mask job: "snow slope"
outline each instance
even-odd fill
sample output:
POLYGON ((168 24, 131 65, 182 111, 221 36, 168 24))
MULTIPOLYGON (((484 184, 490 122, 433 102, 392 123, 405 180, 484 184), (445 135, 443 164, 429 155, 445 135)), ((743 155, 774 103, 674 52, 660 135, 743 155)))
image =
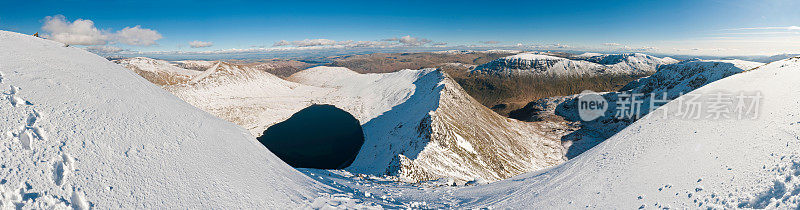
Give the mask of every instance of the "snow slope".
POLYGON ((222 62, 217 63, 201 73, 193 77, 187 82, 163 87, 191 104, 216 116, 247 128, 253 136, 260 136, 269 126, 287 119, 296 112, 314 103, 314 99, 328 94, 331 90, 303 85, 286 81, 266 72, 252 69, 248 67, 222 62))
POLYGON ((216 61, 194 60, 182 60, 180 61, 174 61, 170 63, 174 65, 175 66, 181 68, 193 70, 202 71, 207 69, 211 67, 217 63, 216 61))
POLYGON ((25 208, 73 208, 77 209, 100 208, 228 208, 232 207, 262 209, 275 208, 299 208, 307 206, 323 193, 333 193, 328 186, 317 183, 288 166, 262 146, 245 129, 217 118, 192 106, 128 70, 84 50, 27 35, 0 31, 0 85, 4 99, 0 105, 0 128, 3 134, 0 138, 0 205, 2 209, 25 208))
POLYGON ((388 206, 394 203, 412 203, 417 208, 533 208, 537 209, 568 208, 628 209, 639 208, 715 209, 756 208, 796 209, 800 203, 800 117, 800 72, 800 56, 775 62, 716 81, 691 92, 693 94, 705 94, 721 92, 759 92, 763 95, 756 119, 687 119, 673 115, 681 104, 674 100, 583 154, 560 165, 544 170, 528 173, 493 183, 468 187, 423 187, 385 184, 373 179, 348 178, 347 174, 315 174, 358 192, 385 200, 388 206))
MULTIPOLYGON (((720 208, 761 207, 796 208, 798 204, 800 164, 800 82, 800 58, 795 57, 761 66, 754 70, 731 76, 700 88, 692 92, 697 94, 720 92, 760 92, 763 96, 757 120, 712 120, 708 119, 686 120, 676 117, 645 117, 596 147, 576 158, 543 173, 531 173, 483 188, 465 189, 465 193, 496 194, 494 198, 486 198, 487 204, 499 206, 530 205, 573 207, 615 208, 657 207, 692 208, 716 207, 720 208), (512 194, 504 193, 510 189, 516 189, 512 194)), ((678 110, 679 103, 670 103, 649 116, 657 116, 663 112, 678 110)))
POLYGON ((583 60, 603 65, 609 65, 611 69, 616 69, 634 73, 653 72, 657 70, 659 66, 676 63, 680 62, 679 61, 669 57, 660 58, 640 53, 603 54, 589 53, 582 54, 570 57, 572 59, 579 60, 583 60))
POLYGON ((558 57, 547 53, 529 52, 505 57, 477 66, 472 72, 479 73, 505 75, 544 75, 567 76, 592 75, 613 73, 628 74, 638 74, 654 72, 659 66, 678 62, 671 58, 659 58, 639 53, 617 54, 606 54, 588 53, 574 56, 558 57))
POLYGON ((607 100, 609 106, 604 116, 592 121, 587 122, 580 119, 578 112, 578 98, 580 94, 568 96, 541 99, 530 103, 523 108, 512 113, 514 118, 530 121, 540 121, 540 119, 562 119, 570 123, 562 125, 560 130, 573 130, 562 134, 561 139, 568 148, 567 157, 572 158, 591 148, 625 128, 636 120, 632 115, 621 119, 617 117, 623 109, 619 109, 617 102, 623 97, 635 94, 642 94, 635 99, 641 103, 639 110, 639 116, 645 116, 650 112, 651 102, 658 106, 705 85, 726 77, 763 65, 762 63, 737 60, 703 60, 695 59, 673 64, 661 66, 657 72, 650 76, 642 78, 627 84, 618 92, 609 92, 600 94, 607 100))

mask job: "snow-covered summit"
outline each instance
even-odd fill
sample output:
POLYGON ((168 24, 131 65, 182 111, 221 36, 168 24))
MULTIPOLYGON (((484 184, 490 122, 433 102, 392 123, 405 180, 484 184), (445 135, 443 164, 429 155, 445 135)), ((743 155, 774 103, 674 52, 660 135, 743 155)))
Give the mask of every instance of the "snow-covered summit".
POLYGON ((205 70, 211 67, 217 63, 217 61, 195 60, 183 60, 179 61, 173 61, 169 63, 171 63, 177 67, 187 69, 201 71, 205 70))
POLYGON ((584 60, 604 65, 612 65, 620 63, 626 63, 626 65, 632 65, 642 67, 648 66, 657 68, 658 66, 663 65, 675 63, 680 62, 670 57, 659 58, 654 56, 647 55, 642 53, 632 53, 610 54, 588 53, 577 55, 570 58, 580 60, 584 60))
POLYGON ((158 85, 168 85, 184 83, 201 72, 177 67, 167 61, 141 57, 135 57, 133 58, 129 58, 116 60, 112 61, 134 71, 141 76, 158 85))
POLYGON ((670 65, 661 66, 657 72, 650 76, 642 78, 625 85, 620 91, 629 91, 633 93, 638 93, 646 95, 651 93, 655 93, 659 95, 666 93, 669 99, 673 99, 677 97, 682 93, 687 93, 698 88, 717 80, 763 65, 762 63, 738 60, 707 60, 693 59, 670 65))

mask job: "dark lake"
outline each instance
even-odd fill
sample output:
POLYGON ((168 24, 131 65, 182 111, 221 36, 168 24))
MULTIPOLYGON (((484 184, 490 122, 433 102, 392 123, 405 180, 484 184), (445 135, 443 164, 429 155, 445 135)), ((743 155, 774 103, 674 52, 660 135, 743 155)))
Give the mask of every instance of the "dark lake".
POLYGON ((312 105, 294 114, 287 120, 276 124, 268 128, 258 140, 281 159, 290 165, 297 168, 341 169, 350 165, 356 157, 364 142, 364 136, 362 128, 358 120, 347 112, 332 105, 312 105))

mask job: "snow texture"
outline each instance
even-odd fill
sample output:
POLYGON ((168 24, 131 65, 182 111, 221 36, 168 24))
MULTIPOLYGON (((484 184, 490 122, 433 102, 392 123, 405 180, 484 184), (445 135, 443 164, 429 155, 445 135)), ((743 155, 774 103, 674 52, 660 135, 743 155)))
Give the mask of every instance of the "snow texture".
POLYGON ((310 179, 282 162, 259 143, 247 130, 203 112, 126 69, 103 58, 80 49, 22 34, 0 31, 0 70, 3 78, 0 86, 7 97, 12 96, 17 100, 0 102, 0 128, 4 134, 0 139, 0 206, 4 209, 72 208, 77 209, 100 208, 226 208, 235 207, 260 209, 306 207, 322 193, 336 193, 332 189, 310 179))

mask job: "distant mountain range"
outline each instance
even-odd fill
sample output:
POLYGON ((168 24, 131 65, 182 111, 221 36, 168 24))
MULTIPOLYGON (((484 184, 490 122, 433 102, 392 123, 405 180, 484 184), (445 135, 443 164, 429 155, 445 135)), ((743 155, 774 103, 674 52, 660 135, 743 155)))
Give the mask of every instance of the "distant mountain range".
POLYGON ((570 55, 534 52, 514 55, 498 59, 485 64, 479 65, 472 71, 473 73, 503 75, 541 75, 564 76, 575 76, 609 74, 639 74, 643 73, 654 72, 659 66, 678 62, 677 60, 667 57, 663 58, 659 58, 639 53, 617 54, 606 54, 588 53, 577 55, 570 55))

